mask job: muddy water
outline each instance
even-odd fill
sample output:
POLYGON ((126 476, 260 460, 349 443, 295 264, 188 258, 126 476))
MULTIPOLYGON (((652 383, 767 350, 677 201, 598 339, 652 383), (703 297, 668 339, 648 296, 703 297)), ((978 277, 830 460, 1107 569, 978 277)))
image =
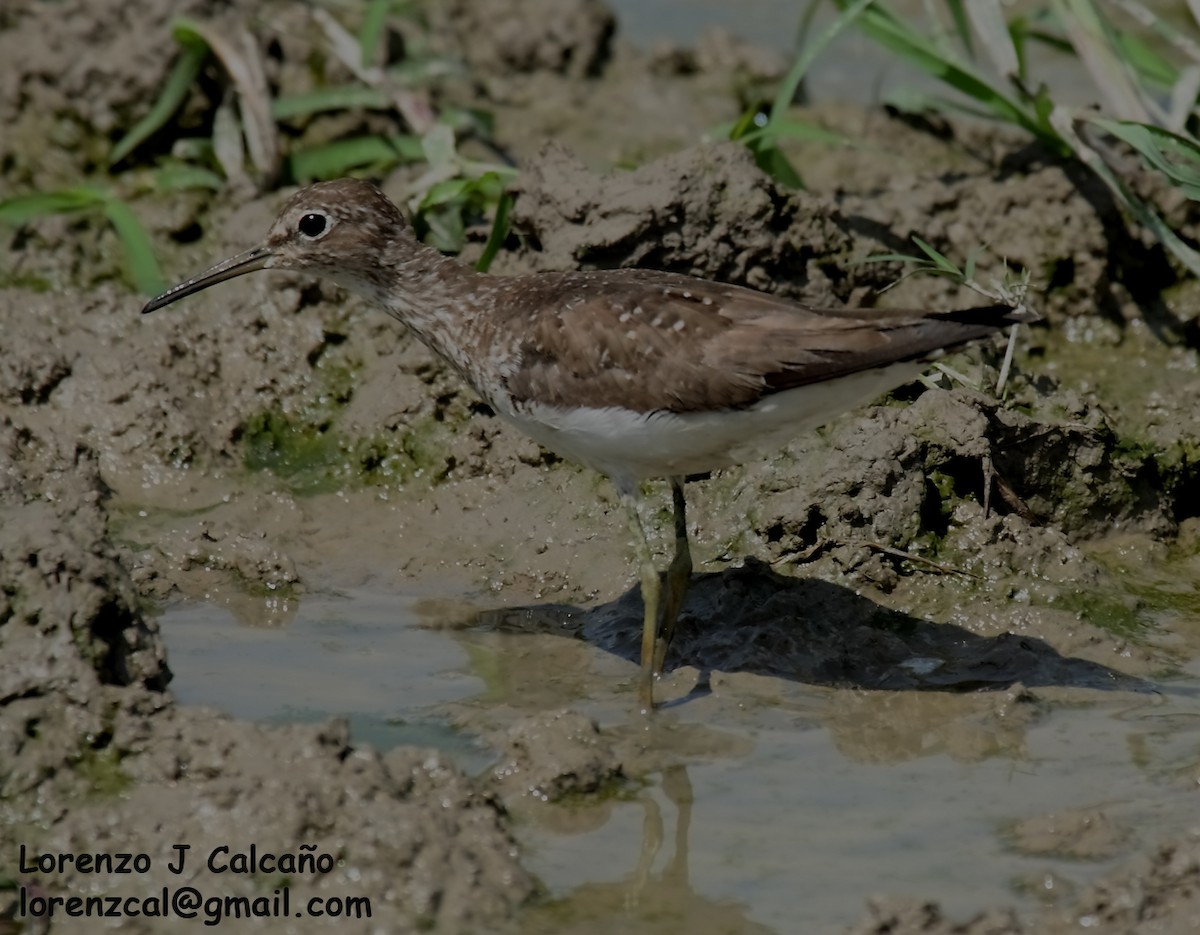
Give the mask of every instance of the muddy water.
MULTIPOLYGON (((613 783, 605 796, 554 803, 518 799, 514 829, 525 864, 545 886, 545 901, 524 916, 523 932, 601 931, 618 924, 633 935, 684 930, 698 933, 835 931, 859 918, 864 893, 919 893, 959 916, 989 904, 1012 903, 1028 913, 1063 900, 1116 865, 1122 853, 1175 832, 1194 801, 1195 748, 1200 739, 1200 664, 1193 662, 1153 689, 1109 692, 1066 688, 974 694, 832 690, 745 675, 712 675, 710 692, 690 693, 698 672, 685 668, 669 677, 665 694, 677 700, 649 721, 631 710, 632 663, 566 636, 494 633, 437 620, 428 602, 362 590, 300 598, 295 615, 280 629, 265 612, 259 625, 202 602, 174 606, 161 617, 179 700, 270 723, 347 716, 355 738, 380 746, 408 743, 437 746, 481 779, 500 755, 494 732, 525 712, 570 706, 597 720, 602 733, 675 762, 672 767, 613 783)), ((1187 621, 1163 619, 1164 630, 1187 621)))
POLYGON ((383 750, 403 744, 434 746, 461 757, 465 768, 484 766, 470 740, 423 709, 439 703, 477 694, 483 684, 469 672, 467 653, 442 634, 420 628, 414 608, 398 594, 353 592, 347 594, 305 596, 286 625, 257 625, 218 606, 194 601, 170 607, 161 619, 176 663, 172 689, 180 703, 212 706, 238 717, 267 723, 320 722, 336 715, 347 719, 355 739, 383 750))

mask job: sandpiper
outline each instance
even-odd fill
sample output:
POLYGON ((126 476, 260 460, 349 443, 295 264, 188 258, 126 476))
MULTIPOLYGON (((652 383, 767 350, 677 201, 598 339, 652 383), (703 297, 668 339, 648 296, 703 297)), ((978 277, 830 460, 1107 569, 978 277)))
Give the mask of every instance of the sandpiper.
POLYGON ((1037 316, 1002 305, 947 311, 816 309, 750 289, 667 272, 642 269, 537 273, 511 276, 484 275, 420 242, 399 209, 375 185, 346 178, 305 187, 288 199, 264 242, 165 292, 143 308, 145 314, 217 283, 259 269, 311 271, 366 297, 402 323, 454 368, 494 411, 550 450, 610 476, 628 515, 637 553, 644 610, 638 699, 645 710, 653 709, 653 680, 661 670, 692 569, 685 512, 684 479, 762 454, 918 375, 927 355, 1037 316), (638 509, 641 481, 666 477, 672 488, 676 547, 662 588, 638 509))

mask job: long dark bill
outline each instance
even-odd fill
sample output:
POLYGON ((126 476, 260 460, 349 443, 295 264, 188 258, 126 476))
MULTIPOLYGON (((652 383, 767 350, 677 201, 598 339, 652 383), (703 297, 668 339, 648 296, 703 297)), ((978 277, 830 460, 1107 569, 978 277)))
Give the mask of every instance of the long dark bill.
POLYGON ((274 254, 269 247, 262 245, 232 257, 193 278, 172 287, 165 292, 151 300, 143 307, 142 314, 151 313, 169 304, 213 285, 250 272, 263 269, 274 254))

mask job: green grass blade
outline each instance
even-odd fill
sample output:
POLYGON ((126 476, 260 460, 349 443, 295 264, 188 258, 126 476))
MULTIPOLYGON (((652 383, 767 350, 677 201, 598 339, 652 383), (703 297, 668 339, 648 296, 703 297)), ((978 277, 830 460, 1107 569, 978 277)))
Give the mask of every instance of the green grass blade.
MULTIPOLYGON (((975 54, 972 34, 969 23, 969 17, 971 10, 965 7, 963 0, 946 0, 946 4, 955 27, 955 31, 969 57, 974 58, 975 54)), ((974 0, 973 6, 979 3, 979 0, 974 0)))
POLYGON ((456 202, 462 204, 486 205, 498 201, 504 190, 504 180, 500 173, 495 171, 487 171, 477 177, 466 177, 460 176, 435 182, 422 194, 418 210, 422 211, 456 202))
POLYGON ((484 172, 476 178, 473 184, 473 194, 485 203, 496 203, 504 193, 506 184, 516 178, 517 173, 507 167, 500 166, 484 172))
POLYGON ((443 123, 437 123, 424 134, 421 139, 424 158, 432 168, 449 170, 456 165, 456 142, 454 131, 447 125, 443 123))
POLYGON ((492 140, 495 132, 495 122, 494 115, 486 111, 470 108, 448 106, 441 109, 438 114, 438 122, 446 124, 457 134, 464 135, 470 134, 482 140, 492 140))
POLYGON ((1022 80, 1027 80, 1027 63, 1030 53, 1030 46, 1035 42, 1057 53, 1072 55, 1074 50, 1070 43, 1063 37, 1046 29, 1041 17, 1016 16, 1008 22, 1019 63, 1019 74, 1022 80))
POLYGON ((208 44, 190 33, 183 37, 176 36, 182 47, 182 53, 172 69, 156 101, 147 114, 123 137, 115 145, 108 159, 109 167, 121 162, 138 146, 165 125, 183 104, 203 65, 209 54, 208 44))
POLYGON ((367 68, 380 64, 373 60, 386 25, 387 17, 395 7, 408 5, 397 3, 397 0, 372 0, 365 13, 358 37, 362 67, 367 68))
POLYGON ((737 120, 731 124, 722 124, 712 131, 713 135, 718 138, 726 138, 733 141, 744 141, 750 134, 759 132, 765 125, 766 117, 763 112, 760 104, 756 103, 748 107, 737 120))
POLYGON ((137 290, 145 295, 154 295, 163 291, 167 284, 155 255, 151 237, 132 210, 126 203, 114 197, 104 201, 104 213, 117 234, 123 249, 130 278, 137 290))
POLYGON ((899 85, 884 94, 883 103, 902 113, 910 113, 914 114, 931 113, 940 114, 950 112, 955 112, 981 120, 993 119, 993 114, 980 107, 973 106, 965 100, 950 98, 937 94, 926 92, 914 87, 899 85))
POLYGON ((1007 80, 1020 73, 1019 57, 1012 33, 1006 21, 999 0, 972 0, 967 12, 974 30, 979 36, 981 45, 988 55, 999 74, 1007 80))
POLYGON ((945 255, 938 251, 920 237, 913 235, 911 238, 914 242, 937 268, 949 274, 959 275, 961 272, 956 265, 949 260, 945 255))
POLYGON ((1196 101, 1200 96, 1200 65, 1190 65, 1181 70, 1177 81, 1171 89, 1165 122, 1166 128, 1174 131, 1183 130, 1195 108, 1196 101))
POLYGON ((846 146, 852 142, 849 138, 811 122, 785 118, 761 127, 757 127, 736 138, 747 144, 758 143, 765 145, 774 145, 781 139, 792 139, 846 146))
POLYGON ((775 146, 751 147, 756 163, 760 168, 783 186, 795 189, 804 189, 803 179, 787 157, 775 146))
POLYGON ((154 186, 157 191, 164 192, 198 189, 220 190, 224 185, 224 179, 217 173, 203 167, 185 164, 170 164, 155 170, 152 175, 154 186))
POLYGON ((389 137, 374 136, 350 138, 295 152, 289 158, 289 174, 294 181, 303 182, 340 177, 348 171, 366 166, 388 166, 424 160, 424 154, 420 138, 409 134, 389 137))
MULTIPOLYGON (((1115 33, 1114 40, 1121 52, 1121 57, 1145 78, 1167 87, 1177 80, 1178 66, 1162 53, 1167 49, 1173 49, 1179 53, 1178 58, 1193 65, 1200 63, 1200 43, 1197 39, 1195 29, 1180 29, 1182 18, 1154 10, 1150 3, 1134 3, 1123 4, 1127 12, 1132 12, 1140 25, 1152 31, 1148 42, 1142 40, 1143 31, 1120 30, 1115 33)), ((1189 0, 1188 5, 1194 17, 1200 12, 1200 2, 1189 0)))
POLYGON ((975 273, 979 256, 982 251, 982 245, 976 245, 969 250, 962 272, 963 279, 966 281, 973 281, 975 277, 975 273))
POLYGON ((1200 200, 1200 144, 1196 140, 1185 137, 1152 125, 1125 121, 1116 121, 1103 118, 1089 118, 1089 123, 1102 129, 1121 140, 1138 152, 1148 165, 1162 174, 1173 184, 1179 187, 1192 200, 1200 200))
POLYGON ((1140 37, 1124 31, 1116 36, 1118 55, 1145 81, 1164 87, 1170 87, 1179 79, 1180 68, 1164 56, 1155 48, 1147 44, 1140 37))
POLYGON ((843 8, 841 15, 804 47, 788 71, 775 96, 770 111, 770 120, 780 119, 794 100, 803 78, 815 60, 835 38, 849 26, 875 0, 851 0, 848 7, 843 8))
POLYGON ((277 120, 285 120, 324 112, 357 108, 368 109, 387 109, 393 106, 390 98, 379 89, 362 85, 347 85, 321 88, 304 93, 275 98, 271 103, 271 116, 277 120))
POLYGON ((1134 215, 1137 220, 1145 227, 1195 276, 1200 276, 1200 254, 1182 240, 1166 222, 1148 205, 1127 190, 1116 176, 1110 173, 1106 180, 1114 190, 1121 193, 1121 199, 1134 215))
POLYGON ((434 183, 422 196, 419 207, 422 211, 454 201, 460 200, 465 196, 472 185, 472 180, 463 178, 453 178, 434 183))
POLYGON ((172 20, 170 27, 172 38, 181 45, 196 44, 202 44, 208 48, 208 43, 205 37, 205 28, 202 23, 185 16, 178 16, 172 20))
POLYGON ((92 208, 104 203, 106 196, 102 190, 82 187, 49 192, 37 193, 17 196, 0 201, 0 221, 12 225, 17 226, 42 217, 92 208))
POLYGON ((510 212, 515 200, 510 192, 504 192, 497 203, 495 214, 488 238, 483 251, 476 265, 476 270, 480 272, 487 272, 491 264, 506 240, 510 229, 510 212))
MULTIPOLYGON (((1059 111, 1055 115, 1062 137, 1071 141, 1071 147, 1076 156, 1105 183, 1118 201, 1127 208, 1137 221, 1146 228, 1194 275, 1200 276, 1200 254, 1183 241, 1158 214, 1155 210, 1133 193, 1104 161, 1096 151, 1079 139, 1069 112, 1059 111)), ((1119 126, 1121 122, 1112 122, 1119 126)))
POLYGON ((1052 9, 1056 11, 1079 59, 1107 104, 1106 111, 1122 119, 1146 121, 1150 117, 1146 102, 1131 75, 1131 70, 1121 58, 1115 47, 1114 30, 1111 24, 1090 0, 1050 0, 1052 9))
MULTIPOLYGON (((966 66, 952 61, 943 55, 934 43, 878 1, 858 18, 858 24, 865 33, 915 67, 926 72, 979 104, 994 118, 1019 126, 1060 151, 1064 148, 1062 141, 1050 126, 1041 122, 1019 102, 992 85, 989 81, 966 66)), ((849 0, 835 0, 839 7, 845 7, 849 0)))
POLYGON ((425 242, 446 253, 459 253, 465 242, 465 226, 461 210, 441 206, 440 208, 422 214, 421 218, 427 230, 425 242))

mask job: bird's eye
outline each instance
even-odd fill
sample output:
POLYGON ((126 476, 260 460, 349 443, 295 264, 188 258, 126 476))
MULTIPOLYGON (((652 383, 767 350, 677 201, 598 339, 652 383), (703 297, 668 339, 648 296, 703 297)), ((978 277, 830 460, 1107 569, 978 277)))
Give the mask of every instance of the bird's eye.
POLYGON ((297 224, 297 228, 300 234, 311 239, 317 239, 327 232, 329 224, 328 216, 318 213, 309 213, 302 216, 297 224))

